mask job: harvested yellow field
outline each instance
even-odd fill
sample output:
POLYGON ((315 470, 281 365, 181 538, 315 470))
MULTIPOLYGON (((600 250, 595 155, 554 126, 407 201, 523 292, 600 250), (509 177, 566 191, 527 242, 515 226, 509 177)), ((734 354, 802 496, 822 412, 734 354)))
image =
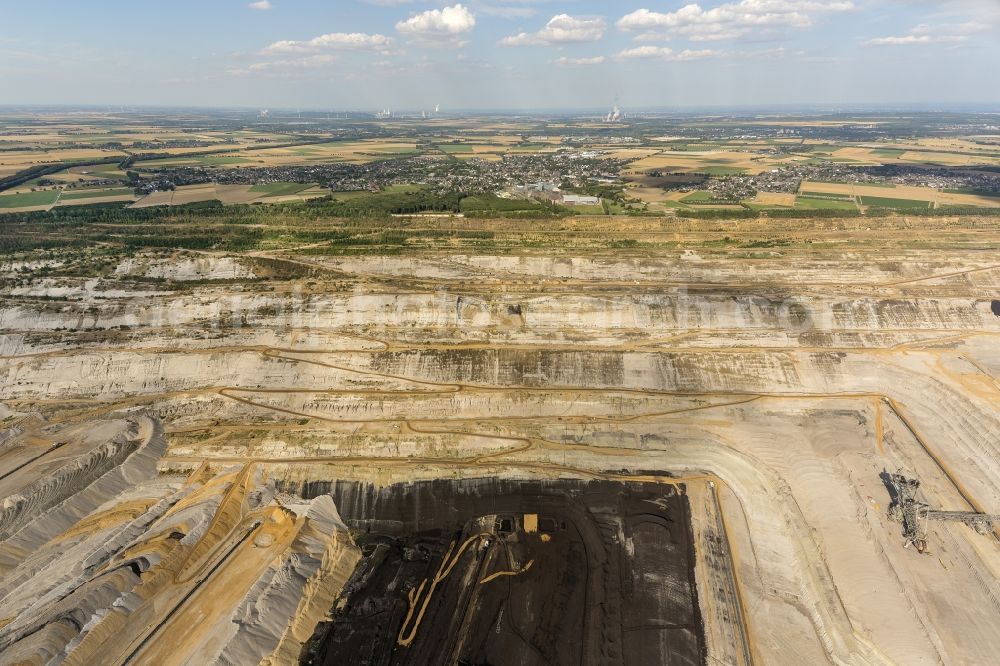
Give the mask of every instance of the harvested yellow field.
POLYGON ((154 192, 140 199, 130 207, 139 208, 157 206, 170 206, 173 198, 173 192, 169 191, 160 191, 158 192, 154 192))
POLYGON ((822 193, 869 197, 904 199, 933 202, 939 205, 1000 207, 1000 199, 969 194, 951 193, 943 192, 930 188, 916 186, 900 185, 893 187, 859 184, 831 183, 804 181, 800 188, 800 192, 822 193))
POLYGON ((4 214, 17 213, 32 212, 47 211, 54 207, 49 203, 48 205, 24 206, 20 207, 4 208, 2 212, 4 214))
POLYGON ((644 159, 656 154, 658 151, 654 148, 615 148, 613 149, 605 149, 604 155, 613 159, 638 160, 644 159))
POLYGON ((512 145, 520 143, 522 139, 520 135, 506 134, 508 135, 493 135, 485 138, 487 143, 503 145, 512 145))
POLYGON ((455 153, 450 156, 463 160, 474 159, 480 159, 488 161, 501 161, 503 158, 503 154, 497 153, 455 153))
POLYGON ((908 151, 899 158, 901 161, 918 162, 929 162, 953 166, 962 166, 996 161, 995 159, 979 156, 954 153, 926 152, 921 151, 908 151))
POLYGON ((860 163, 874 165, 882 164, 888 161, 896 161, 892 158, 873 154, 872 149, 859 147, 848 147, 846 148, 841 148, 833 152, 832 156, 837 159, 846 160, 851 160, 860 163))
POLYGON ((415 151, 416 143, 406 141, 374 141, 340 142, 321 144, 311 144, 281 148, 248 150, 230 154, 231 156, 260 162, 269 166, 273 166, 319 162, 318 163, 344 161, 363 163, 415 151))
POLYGON ((547 145, 545 146, 515 146, 503 152, 502 154, 515 155, 538 154, 553 154, 557 152, 561 149, 559 146, 551 145, 547 145))
POLYGON ((0 166, 8 167, 15 166, 22 169, 35 164, 79 160, 91 160, 112 157, 125 157, 125 152, 117 150, 83 149, 64 149, 49 151, 16 151, 0 153, 0 166))
POLYGON ((216 189, 215 185, 196 185, 198 186, 180 187, 175 190, 171 201, 171 205, 179 205, 209 200, 216 198, 216 189))
POLYGON ((791 193, 758 192, 753 201, 757 204, 773 206, 794 206, 796 195, 791 193))
POLYGON ((175 206, 203 201, 218 200, 225 205, 244 204, 256 202, 278 203, 303 201, 329 194, 329 190, 318 186, 311 186, 291 194, 274 195, 262 190, 253 190, 254 186, 246 185, 211 184, 205 185, 182 186, 173 191, 155 192, 140 198, 132 207, 139 208, 157 206, 175 206))
POLYGON ((777 161, 765 156, 760 156, 750 152, 734 151, 662 151, 628 164, 626 174, 644 173, 653 170, 663 170, 688 172, 705 170, 710 173, 714 170, 725 169, 742 169, 745 173, 754 174, 773 168, 777 161))
POLYGON ((1000 206, 1000 199, 996 198, 984 197, 976 195, 941 192, 937 192, 937 198, 936 200, 939 205, 970 205, 990 207, 996 207, 1000 206))
MULTIPOLYGON (((218 150, 218 147, 208 146, 189 146, 185 147, 173 147, 151 148, 142 148, 140 152, 145 155, 176 155, 181 156, 193 153, 203 153, 207 151, 218 150)), ((215 141, 213 142, 221 146, 223 141, 215 141)), ((229 149, 225 145, 221 148, 229 149)), ((249 145, 252 148, 258 145, 249 145)), ((267 144, 258 144, 262 146, 267 144)))
POLYGON ((670 153, 666 155, 663 153, 658 153, 633 162, 629 166, 630 169, 638 171, 653 169, 661 169, 687 163, 687 166, 695 166, 697 162, 697 158, 693 156, 680 156, 676 153, 670 153))
POLYGON ((689 193, 683 192, 669 192, 659 188, 651 187, 635 187, 626 189, 628 194, 648 203, 659 203, 667 201, 676 201, 689 193))
POLYGON ((877 146, 881 147, 907 150, 934 151, 958 151, 970 153, 974 153, 979 151, 1000 152, 1000 146, 983 145, 974 141, 962 138, 936 138, 926 137, 911 141, 902 141, 877 146))

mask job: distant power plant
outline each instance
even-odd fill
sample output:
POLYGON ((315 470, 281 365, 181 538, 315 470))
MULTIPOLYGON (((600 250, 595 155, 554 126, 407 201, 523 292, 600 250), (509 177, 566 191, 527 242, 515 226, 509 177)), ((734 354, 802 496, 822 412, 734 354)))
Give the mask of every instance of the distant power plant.
POLYGON ((605 117, 605 122, 610 123, 616 123, 624 120, 626 116, 620 109, 617 98, 616 99, 612 109, 605 117))

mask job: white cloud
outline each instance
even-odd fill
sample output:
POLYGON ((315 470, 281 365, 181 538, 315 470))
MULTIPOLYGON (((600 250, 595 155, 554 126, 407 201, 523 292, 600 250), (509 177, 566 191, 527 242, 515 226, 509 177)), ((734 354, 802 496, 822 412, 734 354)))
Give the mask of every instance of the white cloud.
POLYGON ((644 39, 649 40, 649 32, 659 32, 687 37, 695 41, 733 39, 757 30, 781 28, 806 28, 815 24, 815 14, 853 11, 857 7, 852 0, 742 0, 723 4, 707 10, 695 3, 686 5, 674 12, 662 13, 643 8, 625 15, 616 24, 621 31, 642 31, 644 39))
POLYGON ((261 0, 249 3, 248 7, 251 9, 264 11, 265 10, 269 10, 273 8, 273 5, 267 0, 261 0))
POLYGON ((369 50, 383 52, 389 49, 392 43, 391 38, 378 34, 352 33, 330 33, 304 41, 284 40, 272 43, 263 50, 264 54, 310 53, 333 50, 369 50))
POLYGON ((876 38, 867 41, 866 44, 878 46, 881 45, 911 45, 935 43, 949 43, 953 44, 966 41, 968 37, 959 35, 946 35, 934 37, 927 35, 912 35, 892 36, 876 38))
POLYGON ((891 36, 871 39, 867 43, 871 45, 908 45, 930 43, 933 39, 927 35, 907 35, 905 36, 891 36))
POLYGON ((657 59, 676 62, 687 61, 723 56, 721 51, 707 49, 701 50, 693 50, 687 49, 677 52, 668 47, 646 46, 641 46, 621 51, 615 57, 619 59, 657 59))
POLYGON ((474 27, 476 22, 473 14, 460 3, 440 10, 429 10, 415 15, 406 20, 396 23, 396 30, 401 34, 415 41, 431 45, 446 45, 459 43, 462 35, 471 31, 474 27))
POLYGON ((877 37, 864 42, 869 45, 880 46, 904 46, 937 43, 959 43, 969 40, 969 35, 990 29, 986 26, 972 22, 957 24, 943 24, 935 25, 921 24, 913 28, 906 35, 877 37))
POLYGON ((504 38, 500 43, 507 46, 546 45, 589 42, 596 41, 602 38, 606 29, 606 22, 600 18, 577 18, 564 14, 559 14, 550 19, 544 28, 534 33, 522 33, 504 38))
POLYGON ((597 56, 593 57, 577 58, 563 57, 557 58, 554 62, 557 66, 566 67, 583 67, 599 65, 605 62, 606 58, 603 56, 597 56))

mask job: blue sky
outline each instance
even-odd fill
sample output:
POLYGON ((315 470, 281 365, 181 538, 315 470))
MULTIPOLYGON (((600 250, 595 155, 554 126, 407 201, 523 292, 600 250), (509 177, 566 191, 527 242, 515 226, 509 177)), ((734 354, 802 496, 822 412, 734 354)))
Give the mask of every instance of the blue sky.
POLYGON ((625 0, 611 3, 586 0, 471 0, 438 2, 417 0, 174 0, 159 2, 111 0, 6 2, 0 17, 0 104, 134 104, 339 109, 475 109, 562 109, 607 107, 617 95, 626 109, 731 106, 874 104, 894 105, 987 103, 1000 105, 1000 0, 625 0))

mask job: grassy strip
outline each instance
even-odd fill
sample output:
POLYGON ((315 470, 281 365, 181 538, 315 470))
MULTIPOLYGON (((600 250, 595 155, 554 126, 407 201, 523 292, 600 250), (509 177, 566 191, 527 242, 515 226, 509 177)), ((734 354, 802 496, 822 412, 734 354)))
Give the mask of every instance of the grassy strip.
POLYGON ((115 189, 87 190, 75 191, 65 190, 62 195, 61 201, 93 198, 132 195, 134 194, 133 190, 126 188, 117 188, 115 189))
POLYGON ((856 205, 853 199, 844 200, 836 199, 818 198, 803 196, 796 197, 795 208, 812 209, 845 210, 856 210, 856 205))
POLYGON ((928 201, 870 196, 860 196, 862 205, 880 208, 905 209, 926 209, 931 208, 932 204, 928 201))
POLYGON ((36 206, 51 205, 59 198, 60 190, 41 190, 43 191, 28 192, 16 194, 0 196, 0 209, 7 208, 15 208, 36 206))
POLYGON ((802 196, 816 198, 833 199, 847 201, 854 201, 853 195, 836 193, 817 192, 809 191, 803 191, 799 193, 802 196))

